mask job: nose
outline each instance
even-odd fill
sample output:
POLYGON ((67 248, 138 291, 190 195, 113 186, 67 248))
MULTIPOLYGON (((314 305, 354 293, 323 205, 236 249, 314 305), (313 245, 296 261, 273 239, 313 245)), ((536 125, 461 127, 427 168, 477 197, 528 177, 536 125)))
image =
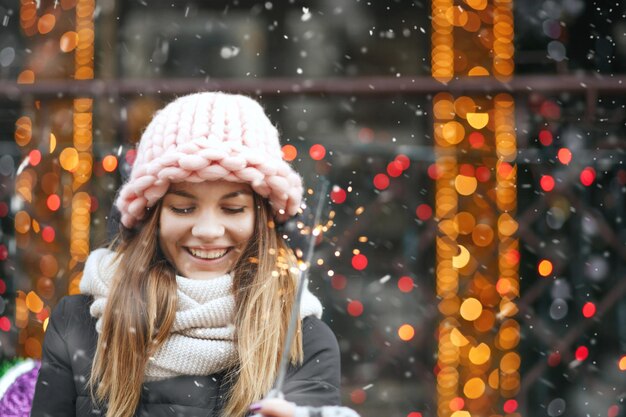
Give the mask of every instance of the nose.
POLYGON ((205 216, 197 221, 192 228, 192 234, 193 236, 201 239, 208 240, 214 239, 223 236, 225 232, 225 228, 223 224, 218 219, 214 217, 205 216))

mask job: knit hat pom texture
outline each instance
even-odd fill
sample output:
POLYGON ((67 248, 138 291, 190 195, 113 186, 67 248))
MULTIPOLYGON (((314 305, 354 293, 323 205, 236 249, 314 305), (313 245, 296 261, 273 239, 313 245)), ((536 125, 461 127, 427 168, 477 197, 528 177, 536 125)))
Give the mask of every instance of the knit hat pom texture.
POLYGON ((176 99, 158 112, 149 124, 141 138, 129 180, 122 188, 116 201, 116 206, 120 210, 122 224, 130 229, 144 217, 146 208, 151 207, 166 193, 171 183, 188 181, 193 182, 224 180, 250 184, 253 190, 270 201, 276 220, 281 222, 296 214, 302 199, 303 186, 301 177, 283 160, 277 131, 256 101, 245 96, 222 93, 197 93, 176 99))

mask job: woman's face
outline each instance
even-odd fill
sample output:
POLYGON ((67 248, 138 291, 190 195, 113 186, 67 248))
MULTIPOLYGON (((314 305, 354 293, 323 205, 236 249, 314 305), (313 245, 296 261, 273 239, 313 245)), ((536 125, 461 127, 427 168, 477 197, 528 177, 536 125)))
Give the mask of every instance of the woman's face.
POLYGON ((175 266, 177 274, 194 279, 211 279, 222 275, 232 270, 240 254, 253 234, 255 221, 255 212, 253 192, 248 184, 220 180, 197 183, 187 182, 172 184, 164 197, 159 222, 159 243, 161 249, 169 261, 175 266))

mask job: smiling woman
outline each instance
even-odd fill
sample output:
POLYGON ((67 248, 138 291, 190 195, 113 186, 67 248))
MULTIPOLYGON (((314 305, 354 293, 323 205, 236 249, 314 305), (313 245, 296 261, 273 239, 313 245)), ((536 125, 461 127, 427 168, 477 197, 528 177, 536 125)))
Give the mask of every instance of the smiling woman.
POLYGON ((82 295, 65 297, 52 313, 44 341, 42 365, 37 384, 31 417, 105 414, 109 417, 152 416, 243 416, 252 411, 271 416, 354 414, 352 410, 334 406, 339 403, 339 352, 336 339, 321 319, 322 305, 305 287, 299 310, 300 319, 289 351, 283 352, 299 278, 296 258, 274 226, 298 213, 303 190, 301 177, 283 160, 277 132, 257 102, 246 97, 219 93, 201 93, 179 98, 158 112, 143 133, 129 180, 122 188, 115 203, 121 214, 121 230, 111 247, 94 250, 87 260, 80 286, 82 295), (274 386, 282 354, 288 355, 290 365, 283 388, 285 399, 258 404, 274 386))
POLYGON ((197 183, 186 182, 172 185, 163 200, 159 224, 159 244, 165 256, 176 269, 178 274, 194 279, 207 279, 222 275, 230 271, 253 235, 255 222, 255 204, 252 189, 248 184, 241 184, 220 180, 197 183))

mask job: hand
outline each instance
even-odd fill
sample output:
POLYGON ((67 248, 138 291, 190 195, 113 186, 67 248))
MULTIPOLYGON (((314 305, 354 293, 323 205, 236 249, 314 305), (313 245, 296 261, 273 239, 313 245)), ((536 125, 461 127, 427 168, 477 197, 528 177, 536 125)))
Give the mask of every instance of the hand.
POLYGON ((296 404, 277 398, 271 398, 262 400, 250 406, 250 411, 259 415, 267 417, 294 417, 296 408, 296 404))

